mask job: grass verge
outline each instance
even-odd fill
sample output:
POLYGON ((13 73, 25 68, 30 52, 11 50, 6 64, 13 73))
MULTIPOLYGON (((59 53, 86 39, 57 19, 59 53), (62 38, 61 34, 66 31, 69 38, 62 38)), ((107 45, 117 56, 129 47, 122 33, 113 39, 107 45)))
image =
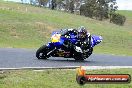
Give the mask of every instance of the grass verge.
MULTIPOLYGON (((60 69, 56 70, 45 70, 40 72, 40 71, 25 70, 11 71, 7 71, 3 73, 0 73, 0 88, 132 88, 132 83, 128 84, 86 84, 83 86, 81 86, 77 84, 75 79, 76 75, 76 71, 74 70, 63 70, 60 69)), ((107 70, 93 70, 87 71, 87 73, 92 74, 123 74, 128 74, 132 75, 132 69, 109 69, 107 70)))

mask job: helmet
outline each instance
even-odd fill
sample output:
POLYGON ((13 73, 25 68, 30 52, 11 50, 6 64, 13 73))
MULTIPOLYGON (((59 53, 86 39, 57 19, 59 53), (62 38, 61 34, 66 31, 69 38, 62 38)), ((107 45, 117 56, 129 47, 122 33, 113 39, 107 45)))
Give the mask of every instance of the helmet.
POLYGON ((79 27, 78 33, 78 37, 81 38, 85 38, 87 35, 87 31, 84 26, 80 26, 82 27, 79 27))

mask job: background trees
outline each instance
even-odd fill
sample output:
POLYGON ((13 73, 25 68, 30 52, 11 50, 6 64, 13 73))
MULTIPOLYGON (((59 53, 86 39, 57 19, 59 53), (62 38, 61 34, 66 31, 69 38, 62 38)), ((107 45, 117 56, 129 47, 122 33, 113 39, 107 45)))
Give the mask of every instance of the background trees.
MULTIPOLYGON (((124 15, 123 17, 121 14, 116 13, 116 12, 118 8, 118 6, 116 4, 116 0, 35 0, 36 3, 38 3, 38 6, 45 7, 47 6, 53 10, 58 9, 56 10, 61 10, 72 13, 79 13, 80 15, 84 15, 84 16, 92 18, 98 20, 102 21, 102 20, 106 19, 110 19, 110 22, 113 23, 121 25, 123 25, 126 19, 124 15)), ((33 3, 33 0, 30 0, 31 3, 33 3)))

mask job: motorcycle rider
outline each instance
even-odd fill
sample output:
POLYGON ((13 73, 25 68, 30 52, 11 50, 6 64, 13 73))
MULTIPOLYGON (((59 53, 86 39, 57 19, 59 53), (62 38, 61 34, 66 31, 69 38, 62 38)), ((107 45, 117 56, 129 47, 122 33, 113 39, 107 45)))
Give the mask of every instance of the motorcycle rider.
POLYGON ((78 40, 79 42, 77 43, 81 43, 81 48, 83 48, 84 44, 88 46, 85 46, 86 49, 87 47, 87 49, 91 47, 91 36, 90 32, 88 32, 84 26, 80 26, 82 27, 79 27, 78 32, 78 40))
POLYGON ((71 33, 74 33, 78 41, 74 44, 69 43, 71 42, 66 41, 64 42, 64 46, 69 46, 66 48, 70 49, 71 48, 75 48, 75 46, 79 46, 80 48, 84 50, 85 49, 90 49, 91 47, 91 36, 89 32, 87 32, 86 28, 83 26, 80 27, 76 29, 71 29, 73 28, 69 29, 65 29, 65 32, 61 35, 67 37, 67 38, 70 36, 67 36, 71 33), (85 45, 85 46, 84 47, 84 45, 85 45))

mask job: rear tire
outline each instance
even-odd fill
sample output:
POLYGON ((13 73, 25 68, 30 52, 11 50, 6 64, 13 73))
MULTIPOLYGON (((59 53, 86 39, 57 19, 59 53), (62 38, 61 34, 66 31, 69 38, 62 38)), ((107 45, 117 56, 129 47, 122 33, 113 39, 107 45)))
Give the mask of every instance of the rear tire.
POLYGON ((44 45, 40 47, 36 52, 36 57, 39 59, 47 59, 49 57, 47 55, 48 49, 46 45, 44 45))
POLYGON ((76 52, 74 55, 74 59, 77 61, 84 61, 84 59, 87 59, 82 55, 84 54, 78 53, 76 52))
POLYGON ((92 54, 93 50, 93 48, 90 48, 89 52, 88 53, 87 58, 92 54))

